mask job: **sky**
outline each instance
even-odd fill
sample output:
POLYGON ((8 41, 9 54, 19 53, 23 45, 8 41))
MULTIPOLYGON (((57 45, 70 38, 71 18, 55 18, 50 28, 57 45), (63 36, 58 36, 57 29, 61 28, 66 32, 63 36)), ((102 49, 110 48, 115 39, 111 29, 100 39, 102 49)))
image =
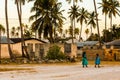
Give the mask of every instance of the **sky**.
MULTIPOLYGON (((8 12, 9 22, 9 26, 11 27, 15 26, 13 27, 18 27, 19 25, 17 10, 15 3, 14 5, 14 0, 8 0, 8 12)), ((23 23, 28 24, 30 27, 31 23, 32 22, 29 22, 28 18, 29 20, 29 17, 33 14, 29 12, 31 11, 30 10, 33 5, 33 2, 29 2, 31 3, 27 3, 22 7, 23 9, 22 13, 23 12, 22 16, 23 20, 23 23)), ((65 29, 69 27, 70 25, 70 21, 68 17, 68 11, 72 4, 69 4, 65 1, 67 0, 60 0, 58 1, 62 2, 62 8, 60 8, 65 10, 63 14, 65 18, 66 16, 67 20, 64 21, 64 25, 63 26, 65 29)), ((77 5, 81 6, 80 7, 80 8, 83 7, 89 11, 90 12, 94 11, 94 9, 93 0, 83 0, 82 4, 80 1, 77 5)), ((5 5, 5 0, 0 0, 0 6, 1 4, 0 9, 0 24, 4 25, 6 28, 5 19, 5 9, 4 11, 5 6, 4 3, 5 5)), ((104 15, 102 15, 101 9, 98 9, 99 16, 100 22, 99 20, 100 32, 104 29, 104 15)), ((116 19, 112 18, 114 19, 113 22, 114 23, 120 23, 119 19, 117 16, 116 19)), ((84 31, 86 28, 90 28, 85 26, 87 25, 82 25, 86 27, 83 28, 83 32, 82 31, 83 35, 86 35, 84 33, 86 31, 84 31)), ((101 3, 102 0, 96 0, 96 3, 101 3)), ((97 32, 97 28, 93 30, 96 34, 97 32)), ((77 23, 76 27, 80 27, 79 23, 77 23)), ((101 5, 97 4, 97 8, 101 5)), ((108 24, 106 25, 109 25, 109 21, 108 19, 108 24)), ((82 36, 84 37, 86 36, 82 36)))

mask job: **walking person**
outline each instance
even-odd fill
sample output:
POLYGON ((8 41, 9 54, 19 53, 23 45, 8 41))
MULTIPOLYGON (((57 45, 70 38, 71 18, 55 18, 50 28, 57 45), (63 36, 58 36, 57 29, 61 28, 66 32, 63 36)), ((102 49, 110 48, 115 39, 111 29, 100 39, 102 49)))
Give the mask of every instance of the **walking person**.
POLYGON ((89 67, 86 65, 88 65, 88 61, 86 56, 86 52, 83 52, 82 57, 82 64, 83 68, 85 67, 89 67))
POLYGON ((99 54, 96 54, 95 63, 95 67, 99 66, 97 67, 100 68, 100 59, 99 54))

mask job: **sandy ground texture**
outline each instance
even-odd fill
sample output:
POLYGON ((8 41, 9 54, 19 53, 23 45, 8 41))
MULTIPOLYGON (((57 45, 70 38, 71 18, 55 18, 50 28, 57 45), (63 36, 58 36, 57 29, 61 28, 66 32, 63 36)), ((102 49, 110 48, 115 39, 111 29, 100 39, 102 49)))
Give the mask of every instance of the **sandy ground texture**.
POLYGON ((29 70, 20 70, 18 71, 19 70, 11 71, 0 71, 0 80, 120 80, 120 66, 103 66, 100 68, 95 68, 94 65, 87 66, 89 67, 87 68, 82 68, 81 64, 76 64, 78 65, 27 65, 11 66, 6 66, 0 65, 0 69, 2 67, 6 68, 4 67, 19 68, 32 68, 29 70))

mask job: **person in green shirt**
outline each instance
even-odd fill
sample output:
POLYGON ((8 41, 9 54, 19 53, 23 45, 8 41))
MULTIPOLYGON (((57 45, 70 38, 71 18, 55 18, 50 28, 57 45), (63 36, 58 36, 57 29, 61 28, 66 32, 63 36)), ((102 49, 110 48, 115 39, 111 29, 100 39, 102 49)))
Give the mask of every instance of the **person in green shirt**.
POLYGON ((86 65, 88 65, 88 61, 86 56, 86 52, 83 52, 82 57, 82 64, 83 68, 85 67, 89 67, 86 65))

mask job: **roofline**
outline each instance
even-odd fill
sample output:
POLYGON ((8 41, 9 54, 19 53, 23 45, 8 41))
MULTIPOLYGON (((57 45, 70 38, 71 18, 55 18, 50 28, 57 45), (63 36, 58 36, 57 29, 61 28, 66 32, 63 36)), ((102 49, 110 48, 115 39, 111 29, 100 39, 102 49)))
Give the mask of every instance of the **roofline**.
MULTIPOLYGON (((44 43, 48 43, 47 42, 34 38, 25 38, 24 41, 31 40, 33 39, 44 43)), ((19 43, 22 41, 14 42, 13 40, 14 43, 11 44, 19 43)), ((20 38, 9 38, 12 39, 22 39, 20 38)), ((12 41, 12 40, 11 39, 11 41, 12 41)))

